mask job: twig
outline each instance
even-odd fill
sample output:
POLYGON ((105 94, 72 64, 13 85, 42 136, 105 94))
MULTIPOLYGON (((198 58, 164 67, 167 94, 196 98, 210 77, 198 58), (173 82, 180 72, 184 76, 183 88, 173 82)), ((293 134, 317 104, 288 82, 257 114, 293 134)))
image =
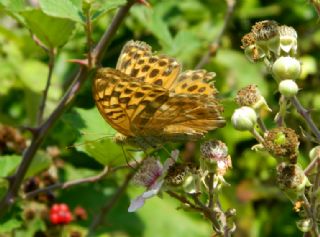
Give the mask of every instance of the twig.
POLYGON ((91 12, 89 7, 86 12, 86 26, 85 24, 87 40, 88 50, 87 57, 88 63, 88 67, 91 68, 95 63, 92 62, 92 25, 90 12, 91 12))
POLYGON ((320 156, 319 158, 318 156, 312 160, 304 170, 304 172, 307 176, 319 162, 319 160, 320 156))
POLYGON ((30 192, 25 195, 25 199, 29 199, 35 197, 37 194, 45 192, 53 191, 57 189, 65 189, 81 184, 85 183, 89 183, 96 182, 100 180, 110 173, 111 171, 107 165, 103 170, 102 172, 97 175, 89 177, 66 182, 62 183, 57 183, 41 189, 38 189, 34 191, 30 192))
POLYGON ((208 181, 209 185, 209 199, 208 208, 212 209, 213 207, 213 194, 214 196, 213 181, 214 175, 213 173, 209 173, 209 177, 208 181))
POLYGON ((312 236, 317 236, 317 237, 319 236, 319 232, 316 218, 313 214, 311 206, 306 196, 304 195, 302 195, 303 201, 303 205, 304 209, 306 212, 308 216, 308 217, 312 219, 312 227, 310 231, 308 231, 312 233, 312 236))
POLYGON ((170 196, 178 200, 182 203, 189 207, 190 208, 198 211, 202 211, 202 209, 195 205, 187 199, 187 198, 172 191, 166 191, 170 196))
POLYGON ((262 144, 264 143, 264 141, 263 137, 259 134, 255 128, 254 128, 250 130, 251 134, 255 137, 258 142, 262 144))
POLYGON ((291 98, 291 102, 295 107, 297 110, 305 120, 311 130, 316 137, 318 142, 320 142, 320 133, 319 129, 318 129, 310 115, 309 111, 303 107, 296 96, 295 96, 291 98))
POLYGON ((54 67, 55 55, 55 49, 53 48, 49 49, 48 50, 49 61, 48 64, 48 75, 46 85, 44 90, 43 93, 42 99, 40 104, 38 113, 37 118, 37 125, 40 126, 42 122, 43 118, 43 116, 47 99, 48 93, 51 83, 52 76, 54 67))
POLYGON ((260 116, 258 116, 257 121, 258 126, 259 126, 263 133, 266 133, 268 130, 260 116))
POLYGON ((123 194, 125 191, 130 181, 135 173, 135 171, 133 171, 128 174, 125 180, 122 185, 118 188, 117 192, 115 192, 111 198, 101 209, 97 215, 96 215, 89 228, 87 236, 93 236, 94 233, 96 229, 102 222, 104 218, 123 194))
MULTIPOLYGON (((65 110, 71 103, 87 78, 88 76, 88 71, 85 67, 81 67, 69 88, 59 103, 56 108, 44 123, 39 127, 39 131, 33 138, 30 146, 26 150, 23 155, 23 159, 14 176, 13 181, 8 190, 0 202, 0 217, 4 215, 7 209, 13 204, 25 175, 37 150, 40 146, 47 135, 49 130, 60 117, 65 110)), ((129 0, 126 5, 120 8, 115 16, 112 21, 108 29, 104 34, 98 44, 93 51, 96 56, 96 63, 100 61, 112 38, 116 32, 131 7, 135 1, 133 0, 129 0)))
POLYGON ((203 56, 200 60, 198 64, 196 65, 195 69, 199 69, 203 67, 203 66, 207 64, 211 57, 215 55, 217 51, 220 46, 221 41, 223 36, 232 17, 234 9, 236 2, 236 0, 225 0, 227 4, 227 11, 224 19, 224 23, 222 28, 218 35, 215 39, 209 46, 209 48, 207 52, 203 56))

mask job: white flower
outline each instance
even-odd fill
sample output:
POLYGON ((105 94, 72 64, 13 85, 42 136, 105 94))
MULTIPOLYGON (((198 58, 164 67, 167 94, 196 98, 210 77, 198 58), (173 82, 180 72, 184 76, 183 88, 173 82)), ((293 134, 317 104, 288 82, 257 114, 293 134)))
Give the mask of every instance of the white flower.
POLYGON ((146 200, 157 195, 161 189, 164 182, 164 178, 170 166, 171 166, 177 161, 179 154, 179 150, 173 150, 170 157, 165 161, 163 166, 159 161, 153 157, 149 157, 145 160, 140 168, 133 178, 133 182, 139 185, 146 187, 146 191, 140 195, 136 198, 132 200, 128 209, 128 212, 134 212, 143 206, 146 200))

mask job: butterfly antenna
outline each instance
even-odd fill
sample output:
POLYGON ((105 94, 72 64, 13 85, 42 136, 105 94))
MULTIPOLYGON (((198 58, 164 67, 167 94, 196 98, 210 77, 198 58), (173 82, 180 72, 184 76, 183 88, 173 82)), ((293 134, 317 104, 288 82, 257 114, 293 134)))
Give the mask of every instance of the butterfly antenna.
MULTIPOLYGON (((135 169, 135 167, 131 166, 129 160, 129 159, 125 151, 123 144, 121 144, 121 148, 123 152, 126 162, 128 166, 129 167, 133 169, 135 169)), ((136 163, 138 163, 134 158, 132 159, 134 159, 136 163)))

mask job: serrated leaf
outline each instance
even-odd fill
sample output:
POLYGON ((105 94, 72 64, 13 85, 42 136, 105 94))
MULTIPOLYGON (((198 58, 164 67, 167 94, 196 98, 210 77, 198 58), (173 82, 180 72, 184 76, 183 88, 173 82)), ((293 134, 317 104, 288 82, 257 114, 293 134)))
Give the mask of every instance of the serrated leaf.
POLYGON ((67 114, 63 117, 64 122, 66 123, 83 134, 76 142, 80 146, 75 146, 77 150, 82 151, 86 153, 92 157, 100 163, 104 165, 117 164, 124 163, 125 161, 123 152, 120 146, 114 143, 112 140, 116 132, 111 126, 107 124, 101 116, 96 108, 88 110, 82 109, 76 109, 72 112, 67 114))
POLYGON ((40 10, 31 10, 29 11, 24 11, 20 13, 24 18, 27 26, 40 40, 43 43, 50 48, 62 47, 68 40, 72 34, 75 28, 75 23, 68 19, 63 19, 55 17, 50 16, 45 14, 40 10))
POLYGON ((92 12, 92 21, 96 20, 104 14, 109 11, 119 7, 120 6, 126 3, 126 0, 110 0, 108 1, 103 1, 100 5, 99 3, 99 8, 95 9, 97 7, 93 7, 92 12))
POLYGON ((1 166, 0 173, 0 177, 2 177, 3 178, 13 174, 19 164, 21 160, 21 156, 15 155, 6 155, 4 156, 0 156, 0 168, 1 166))
POLYGON ((85 18, 82 12, 81 6, 78 1, 62 0, 40 0, 40 6, 43 11, 50 16, 62 18, 69 19, 75 22, 84 23, 85 23, 85 18))

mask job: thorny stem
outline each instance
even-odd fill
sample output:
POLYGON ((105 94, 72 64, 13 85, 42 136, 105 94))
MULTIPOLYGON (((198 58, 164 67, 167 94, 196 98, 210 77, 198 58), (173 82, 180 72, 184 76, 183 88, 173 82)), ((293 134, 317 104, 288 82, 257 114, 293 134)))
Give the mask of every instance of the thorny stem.
POLYGON ((318 142, 320 142, 320 132, 316 125, 315 124, 308 110, 303 107, 296 96, 295 96, 291 98, 291 102, 295 107, 297 110, 305 120, 311 130, 316 137, 318 142))
POLYGON ((66 182, 62 183, 57 183, 44 188, 33 191, 26 194, 25 197, 27 199, 35 197, 36 195, 40 193, 52 191, 58 189, 65 189, 81 184, 85 183, 89 183, 96 182, 102 179, 109 174, 112 170, 111 171, 107 165, 103 170, 102 172, 97 175, 90 177, 80 179, 66 182))
POLYGON ((48 73, 46 85, 44 90, 43 93, 42 99, 40 104, 38 113, 37 118, 37 125, 40 126, 41 122, 42 124, 43 116, 47 99, 48 93, 51 83, 51 81, 53 73, 55 57, 55 49, 53 48, 51 48, 47 50, 49 56, 48 69, 49 70, 48 73))
MULTIPOLYGON (((7 210, 14 202, 17 195, 22 182, 27 171, 36 152, 40 146, 50 130, 66 109, 71 103, 75 97, 85 81, 88 77, 88 71, 85 67, 80 67, 80 69, 75 77, 72 82, 69 88, 55 109, 48 118, 39 128, 36 134, 34 135, 30 145, 25 151, 23 155, 23 159, 21 163, 13 177, 13 181, 10 185, 9 189, 0 202, 0 217, 4 215, 7 210)), ((127 4, 120 8, 113 19, 109 27, 93 51, 95 62, 99 62, 111 41, 112 38, 116 32, 131 7, 135 1, 133 0, 128 0, 127 4)))
POLYGON ((234 11, 235 3, 236 5, 236 0, 225 0, 227 4, 227 11, 224 19, 224 23, 222 28, 218 35, 215 39, 209 46, 209 48, 207 52, 203 56, 200 60, 198 64, 196 65, 195 69, 199 69, 201 68, 209 62, 210 58, 216 54, 221 42, 222 38, 224 34, 227 29, 229 23, 232 17, 234 11))
POLYGON ((178 194, 172 191, 166 191, 170 196, 176 199, 188 207, 197 211, 202 211, 202 209, 195 205, 191 202, 184 196, 178 194))
POLYGON ((220 207, 217 207, 219 210, 214 211, 214 210, 208 207, 201 202, 198 197, 198 194, 190 194, 191 198, 194 200, 195 204, 199 206, 202 210, 202 213, 211 221, 213 229, 218 233, 221 234, 226 237, 230 237, 231 236, 231 232, 228 227, 227 223, 227 219, 224 212, 222 211, 220 207))
POLYGON ((103 221, 104 218, 123 194, 126 190, 127 186, 128 186, 130 181, 136 172, 132 171, 126 177, 124 182, 123 183, 117 190, 113 195, 109 201, 103 206, 99 212, 95 217, 90 226, 88 232, 87 237, 92 236, 93 236, 96 229, 103 221))

